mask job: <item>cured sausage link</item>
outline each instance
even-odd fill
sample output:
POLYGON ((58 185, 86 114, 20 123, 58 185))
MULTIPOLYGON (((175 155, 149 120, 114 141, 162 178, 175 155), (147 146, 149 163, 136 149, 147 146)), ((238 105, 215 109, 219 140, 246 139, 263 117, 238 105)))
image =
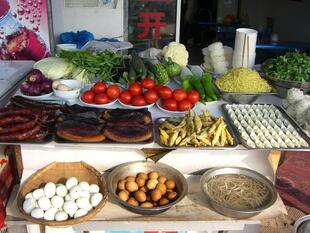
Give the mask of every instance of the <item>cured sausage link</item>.
POLYGON ((29 130, 33 128, 37 123, 38 122, 38 118, 37 116, 33 116, 28 122, 16 124, 14 125, 10 125, 6 127, 0 127, 0 135, 3 134, 13 133, 15 132, 29 130))
POLYGON ((5 107, 7 108, 2 108, 0 111, 0 117, 14 115, 24 115, 29 116, 36 115, 40 116, 41 115, 41 111, 36 110, 32 109, 23 108, 17 107, 5 107))
POLYGON ((12 102, 17 105, 24 107, 42 108, 47 109, 53 110, 57 110, 61 108, 61 105, 57 104, 48 103, 44 103, 39 101, 32 100, 19 96, 15 96, 11 98, 11 102, 12 102))
POLYGON ((6 142, 15 141, 22 141, 26 140, 34 135, 35 135, 40 132, 40 131, 42 127, 40 124, 36 124, 35 127, 29 130, 7 134, 0 135, 0 141, 8 141, 6 142))
POLYGON ((3 126, 11 124, 20 123, 24 123, 30 120, 31 119, 27 116, 21 115, 15 115, 11 116, 0 118, 0 127, 3 126))

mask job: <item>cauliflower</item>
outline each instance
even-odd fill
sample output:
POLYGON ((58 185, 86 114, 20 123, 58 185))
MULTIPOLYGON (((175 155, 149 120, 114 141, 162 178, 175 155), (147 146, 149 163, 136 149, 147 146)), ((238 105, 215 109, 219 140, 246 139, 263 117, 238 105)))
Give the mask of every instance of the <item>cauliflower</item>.
POLYGON ((176 42, 170 42, 169 45, 168 45, 163 48, 163 52, 164 58, 168 60, 169 56, 170 57, 172 61, 178 64, 183 67, 185 67, 188 63, 188 59, 189 55, 188 52, 183 44, 176 42))

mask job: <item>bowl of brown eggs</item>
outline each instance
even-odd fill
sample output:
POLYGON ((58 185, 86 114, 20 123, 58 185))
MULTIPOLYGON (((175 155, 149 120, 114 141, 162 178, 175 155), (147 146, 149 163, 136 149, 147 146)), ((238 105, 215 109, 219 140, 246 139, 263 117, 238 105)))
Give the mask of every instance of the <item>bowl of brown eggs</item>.
POLYGON ((152 161, 139 161, 137 162, 131 162, 123 164, 113 169, 109 176, 109 190, 113 197, 123 206, 127 209, 138 214, 147 215, 158 214, 169 209, 184 198, 187 192, 188 188, 187 182, 184 176, 179 171, 172 167, 162 163, 155 163, 152 161))

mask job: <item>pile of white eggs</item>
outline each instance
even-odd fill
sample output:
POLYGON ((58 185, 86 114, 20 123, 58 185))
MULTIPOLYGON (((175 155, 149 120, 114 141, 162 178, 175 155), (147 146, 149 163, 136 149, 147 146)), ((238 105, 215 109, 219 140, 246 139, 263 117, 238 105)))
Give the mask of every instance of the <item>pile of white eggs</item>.
POLYGON ((57 184, 50 182, 45 184, 44 188, 39 188, 27 194, 23 203, 23 210, 28 214, 34 218, 39 219, 43 219, 49 221, 64 221, 69 218, 78 218, 84 216, 101 202, 103 195, 99 191, 100 189, 98 185, 94 184, 90 184, 84 181, 80 182, 75 177, 71 177, 67 179, 65 184, 57 184))

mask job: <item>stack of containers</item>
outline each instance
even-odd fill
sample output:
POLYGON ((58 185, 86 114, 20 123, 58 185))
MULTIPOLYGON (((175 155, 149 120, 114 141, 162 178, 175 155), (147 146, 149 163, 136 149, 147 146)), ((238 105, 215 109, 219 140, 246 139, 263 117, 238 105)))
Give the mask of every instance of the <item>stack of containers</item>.
POLYGON ((233 54, 233 50, 231 47, 225 46, 220 42, 216 42, 211 44, 207 47, 202 50, 203 55, 204 57, 204 61, 203 65, 206 70, 213 72, 217 74, 222 74, 226 72, 231 66, 232 58, 233 54))
POLYGON ((255 64, 256 50, 257 35, 257 31, 253 29, 244 28, 240 28, 236 30, 235 44, 233 56, 232 65, 234 67, 238 67, 253 68, 255 64))

